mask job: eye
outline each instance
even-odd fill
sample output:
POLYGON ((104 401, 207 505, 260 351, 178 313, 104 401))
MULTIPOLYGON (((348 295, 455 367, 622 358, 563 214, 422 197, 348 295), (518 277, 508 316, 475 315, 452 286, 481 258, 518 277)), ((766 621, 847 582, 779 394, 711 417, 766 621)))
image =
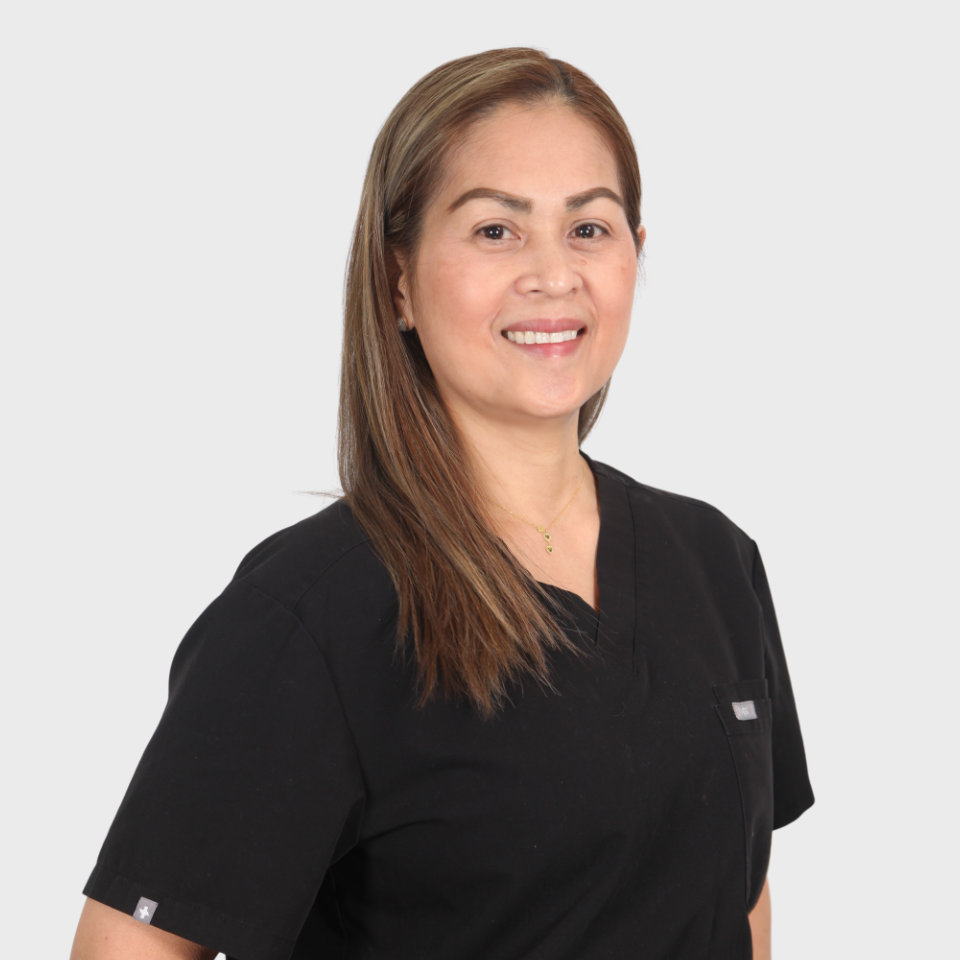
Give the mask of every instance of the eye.
POLYGON ((477 232, 480 237, 487 240, 498 241, 505 239, 512 233, 504 224, 495 223, 480 227, 477 232))
POLYGON ((574 238, 586 240, 596 240, 607 233, 606 229, 599 224, 591 222, 579 224, 573 229, 574 238))

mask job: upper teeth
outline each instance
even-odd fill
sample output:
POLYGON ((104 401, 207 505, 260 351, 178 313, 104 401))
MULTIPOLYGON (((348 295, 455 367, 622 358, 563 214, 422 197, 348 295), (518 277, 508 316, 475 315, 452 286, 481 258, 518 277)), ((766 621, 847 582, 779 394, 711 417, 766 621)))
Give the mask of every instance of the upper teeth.
POLYGON ((507 338, 513 342, 528 344, 558 343, 575 339, 579 333, 576 329, 553 332, 553 333, 529 331, 506 331, 507 338))

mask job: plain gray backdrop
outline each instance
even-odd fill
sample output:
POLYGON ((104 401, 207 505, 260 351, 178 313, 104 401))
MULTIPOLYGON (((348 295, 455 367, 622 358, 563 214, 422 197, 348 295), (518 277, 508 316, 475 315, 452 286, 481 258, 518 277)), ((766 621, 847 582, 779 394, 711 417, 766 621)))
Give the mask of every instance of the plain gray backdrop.
POLYGON ((952 951, 957 854, 953 677, 958 637, 955 488, 958 205, 955 49, 937 3, 784 3, 367 3, 350 8, 307 2, 5 3, 0 19, 0 248, 2 276, 3 543, 4 941, 9 956, 66 957, 81 904, 80 891, 132 771, 164 704, 168 663, 183 633, 257 541, 326 503, 300 491, 336 489, 335 426, 343 269, 366 159, 379 126, 407 86, 441 61, 494 46, 531 44, 578 65, 603 85, 624 113, 639 150, 648 241, 631 336, 605 414, 584 449, 645 482, 713 502, 759 542, 771 580, 805 734, 817 806, 775 837, 771 870, 776 958, 946 956, 952 951))

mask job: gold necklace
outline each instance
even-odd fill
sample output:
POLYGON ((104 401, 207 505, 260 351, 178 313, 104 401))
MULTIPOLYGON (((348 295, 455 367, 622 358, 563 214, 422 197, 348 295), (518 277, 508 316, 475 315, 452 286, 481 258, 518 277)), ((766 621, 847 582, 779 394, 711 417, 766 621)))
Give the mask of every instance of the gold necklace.
POLYGON ((549 554, 553 554, 554 548, 550 531, 560 519, 576 498, 584 484, 586 473, 582 473, 580 482, 573 494, 560 511, 549 524, 542 525, 528 519, 514 512, 488 497, 488 501, 513 517, 535 528, 542 536, 545 542, 545 551, 549 554))

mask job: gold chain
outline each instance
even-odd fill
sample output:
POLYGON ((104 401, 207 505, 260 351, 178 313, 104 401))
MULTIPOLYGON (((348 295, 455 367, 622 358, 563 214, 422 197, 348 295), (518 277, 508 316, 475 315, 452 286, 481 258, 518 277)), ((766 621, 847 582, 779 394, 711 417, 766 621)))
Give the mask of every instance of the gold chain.
POLYGON ((576 489, 573 494, 563 507, 550 523, 543 525, 539 524, 524 517, 488 497, 489 502, 511 516, 535 528, 542 536, 545 542, 545 550, 548 554, 552 554, 554 550, 550 531, 560 519, 576 498, 584 484, 587 474, 584 472, 576 489))

